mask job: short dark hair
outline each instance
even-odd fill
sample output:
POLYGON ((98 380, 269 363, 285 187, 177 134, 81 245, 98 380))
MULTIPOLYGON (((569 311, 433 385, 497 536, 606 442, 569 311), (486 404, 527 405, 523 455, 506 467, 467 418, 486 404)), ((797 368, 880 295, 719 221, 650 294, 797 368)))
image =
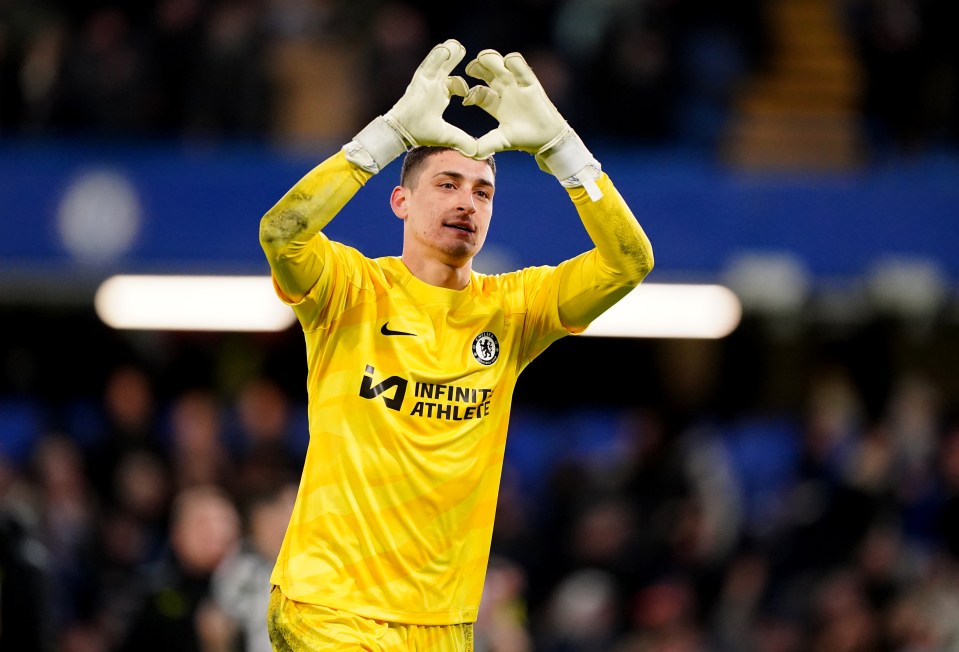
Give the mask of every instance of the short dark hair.
MULTIPOLYGON (((419 175, 426 160, 431 156, 446 151, 459 151, 454 148, 443 146, 428 146, 427 145, 414 147, 407 151, 402 166, 400 176, 400 185, 406 187, 410 187, 416 183, 419 175)), ((488 158, 482 159, 489 167, 495 178, 496 166, 494 158, 491 154, 488 158)))

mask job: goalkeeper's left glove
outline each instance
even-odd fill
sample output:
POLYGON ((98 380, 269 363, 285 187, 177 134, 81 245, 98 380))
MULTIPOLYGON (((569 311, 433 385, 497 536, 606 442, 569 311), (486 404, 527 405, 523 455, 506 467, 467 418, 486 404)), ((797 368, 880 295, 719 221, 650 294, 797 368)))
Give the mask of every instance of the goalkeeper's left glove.
POLYGON ((565 187, 584 186, 592 199, 597 201, 602 195, 595 182, 601 176, 601 166, 549 99, 541 84, 521 54, 513 52, 503 57, 498 51, 488 49, 481 52, 466 68, 467 74, 487 82, 487 86, 479 85, 470 88, 463 104, 480 106, 494 117, 500 124, 477 140, 476 158, 482 158, 503 150, 515 149, 533 153, 541 169, 554 174, 565 187))
POLYGON ((436 145, 452 147, 467 156, 476 155, 476 140, 464 131, 446 122, 442 117, 452 95, 465 96, 469 87, 463 78, 449 74, 465 55, 465 49, 457 40, 451 39, 434 47, 417 69, 403 96, 387 113, 376 118, 356 135, 344 148, 347 158, 375 174, 409 147, 420 145, 436 145))

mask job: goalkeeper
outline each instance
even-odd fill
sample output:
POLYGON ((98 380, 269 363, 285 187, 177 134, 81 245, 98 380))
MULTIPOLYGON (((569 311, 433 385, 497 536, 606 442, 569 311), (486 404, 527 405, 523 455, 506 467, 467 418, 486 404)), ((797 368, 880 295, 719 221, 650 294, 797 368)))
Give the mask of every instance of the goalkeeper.
POLYGON ((520 371, 551 343, 565 335, 578 332, 642 281, 653 265, 650 242, 608 177, 552 104, 522 55, 483 50, 465 71, 485 83, 469 88, 465 80, 450 74, 466 52, 454 39, 432 49, 395 106, 359 132, 343 149, 306 174, 260 221, 260 241, 270 263, 277 295, 293 307, 306 337, 310 440, 294 510, 271 579, 273 586, 268 617, 271 639, 276 650, 469 650, 488 560, 512 394, 520 371), (512 149, 527 151, 565 187, 595 247, 565 262, 493 276, 472 272, 471 262, 482 246, 489 228, 495 192, 495 152, 512 149), (322 229, 363 185, 404 151, 400 182, 389 197, 393 213, 404 222, 401 256, 372 259, 325 236, 322 229), (442 119, 452 95, 486 110, 499 124, 478 140, 442 119))

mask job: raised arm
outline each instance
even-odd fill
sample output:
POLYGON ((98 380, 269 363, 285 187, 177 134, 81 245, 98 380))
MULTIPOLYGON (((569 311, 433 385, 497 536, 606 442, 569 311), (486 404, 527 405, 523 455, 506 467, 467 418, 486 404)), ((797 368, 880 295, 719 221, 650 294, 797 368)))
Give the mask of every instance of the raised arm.
POLYGON ((595 248, 565 264, 560 290, 559 303, 560 318, 566 327, 574 331, 582 330, 594 319, 635 287, 653 268, 653 254, 649 240, 630 210, 583 142, 551 102, 529 65, 519 53, 510 53, 504 57, 494 50, 485 50, 466 66, 466 73, 487 83, 470 88, 464 103, 478 105, 497 119, 499 125, 478 140, 477 157, 509 149, 521 150, 533 154, 541 169, 555 175, 562 185, 567 188, 595 248))
POLYGON ((325 256, 321 231, 368 179, 409 148, 418 145, 443 145, 455 148, 469 156, 476 155, 476 141, 472 136, 445 121, 442 116, 452 95, 465 96, 468 89, 465 79, 450 76, 450 72, 465 57, 465 48, 455 40, 448 40, 432 49, 417 69, 402 98, 385 114, 376 118, 356 135, 341 151, 313 169, 292 187, 261 219, 259 237, 278 286, 289 299, 295 301, 307 293, 319 279, 326 262, 325 256))
POLYGON ((607 175, 602 174, 595 182, 603 197, 594 202, 583 186, 568 187, 568 191, 595 248, 565 263, 559 291, 559 312, 563 325, 574 332, 582 331, 597 317, 627 294, 646 277, 652 268, 654 261, 650 241, 631 211, 607 175))

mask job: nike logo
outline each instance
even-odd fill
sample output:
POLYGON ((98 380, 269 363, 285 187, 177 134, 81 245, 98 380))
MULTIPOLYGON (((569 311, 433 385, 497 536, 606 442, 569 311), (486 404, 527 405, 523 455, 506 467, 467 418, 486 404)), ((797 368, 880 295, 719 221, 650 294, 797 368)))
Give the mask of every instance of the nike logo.
POLYGON ((388 328, 388 321, 382 325, 380 332, 384 335, 389 336, 416 336, 416 334, 414 333, 392 330, 388 328))

